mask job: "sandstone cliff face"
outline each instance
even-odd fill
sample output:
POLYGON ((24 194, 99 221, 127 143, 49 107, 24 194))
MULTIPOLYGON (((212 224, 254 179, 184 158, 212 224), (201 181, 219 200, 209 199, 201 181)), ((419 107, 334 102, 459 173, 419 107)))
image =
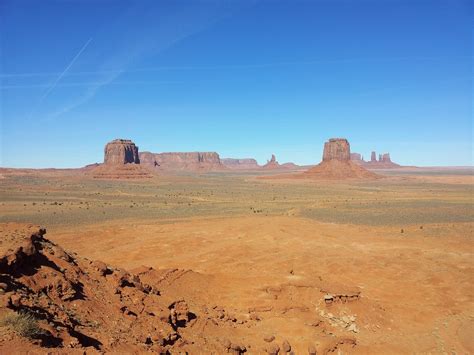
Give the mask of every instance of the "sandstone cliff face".
POLYGON ((350 145, 347 139, 339 138, 333 138, 324 144, 324 148, 323 157, 323 161, 337 160, 342 161, 350 161, 350 145))
POLYGON ((138 164, 140 163, 139 156, 138 147, 130 140, 120 139, 116 139, 106 144, 104 151, 104 163, 110 165, 120 165, 129 163, 138 164))
POLYGON ((159 153, 143 152, 139 154, 142 164, 147 166, 162 170, 188 170, 192 171, 201 170, 220 170, 225 168, 220 159, 219 155, 215 152, 181 152, 159 153))
POLYGON ((224 158, 226 159, 221 159, 222 164, 227 167, 231 169, 250 170, 255 169, 259 169, 260 167, 255 159, 249 158, 240 159, 228 158, 224 158))
POLYGON ((106 144, 104 151, 104 163, 89 166, 84 169, 87 175, 91 176, 98 179, 135 179, 150 178, 154 175, 150 171, 140 164, 140 161, 138 148, 131 140, 121 139, 116 139, 106 144))

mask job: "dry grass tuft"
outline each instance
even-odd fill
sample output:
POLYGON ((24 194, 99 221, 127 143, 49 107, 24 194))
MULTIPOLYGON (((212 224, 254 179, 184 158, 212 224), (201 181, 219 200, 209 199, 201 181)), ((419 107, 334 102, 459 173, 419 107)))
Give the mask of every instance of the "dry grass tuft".
POLYGON ((29 313, 23 312, 17 313, 13 312, 4 315, 0 317, 0 325, 8 327, 19 335, 23 337, 31 339, 35 338, 44 333, 43 329, 39 326, 38 322, 35 316, 29 313))

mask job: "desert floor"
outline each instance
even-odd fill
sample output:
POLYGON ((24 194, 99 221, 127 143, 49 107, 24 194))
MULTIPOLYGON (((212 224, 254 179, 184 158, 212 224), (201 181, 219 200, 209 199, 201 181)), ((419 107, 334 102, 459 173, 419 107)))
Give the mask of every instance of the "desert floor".
MULTIPOLYGON (((252 317, 259 320, 251 328, 235 327, 231 336, 241 342, 251 344, 256 354, 265 346, 264 335, 273 334, 278 342, 288 340, 296 353, 306 353, 309 345, 318 343, 321 334, 335 334, 356 340, 356 347, 340 346, 339 350, 351 353, 474 353, 474 237, 473 170, 418 170, 382 171, 386 178, 374 181, 335 182, 275 180, 260 179, 255 173, 214 173, 195 175, 162 176, 141 181, 103 181, 80 177, 71 172, 3 173, 0 186, 0 222, 25 222, 44 225, 48 230, 48 238, 83 256, 133 270, 143 265, 155 268, 193 270, 175 272, 174 287, 192 307, 223 307, 237 319, 252 317), (340 296, 340 300, 326 304, 323 297, 328 294, 340 296)), ((210 331, 220 336, 224 330, 216 327, 210 331)))

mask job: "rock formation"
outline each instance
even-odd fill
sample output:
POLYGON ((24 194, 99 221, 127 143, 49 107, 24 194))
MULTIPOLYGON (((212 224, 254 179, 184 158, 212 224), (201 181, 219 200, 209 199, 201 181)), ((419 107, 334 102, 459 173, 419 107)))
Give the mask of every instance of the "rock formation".
POLYGON ((276 158, 274 154, 272 154, 271 159, 267 161, 267 163, 261 168, 266 169, 276 169, 281 168, 281 166, 276 159, 276 158))
POLYGON ((350 145, 346 138, 332 138, 324 144, 323 160, 320 164, 303 173, 302 176, 311 178, 336 180, 343 179, 356 179, 377 178, 377 175, 368 171, 351 160, 350 145))
POLYGON ((324 148, 323 157, 323 161, 339 160, 340 161, 350 161, 350 147, 349 143, 347 139, 339 138, 333 138, 324 144, 324 148))
POLYGON ((377 152, 373 151, 371 153, 371 160, 369 161, 374 162, 378 161, 377 160, 376 157, 376 153, 377 152))
POLYGON ((376 153, 374 150, 371 155, 371 160, 367 162, 363 160, 360 154, 356 153, 351 153, 351 160, 357 164, 369 169, 391 169, 400 167, 400 165, 395 163, 391 161, 390 153, 379 154, 376 160, 376 153))
POLYGON ((179 152, 159 153, 143 152, 138 155, 143 165, 150 167, 154 169, 174 171, 180 170, 197 171, 203 171, 222 170, 226 168, 221 161, 218 153, 214 152, 179 152))
POLYGON ((259 169, 260 167, 255 159, 249 158, 240 159, 228 158, 224 158, 226 159, 221 159, 222 164, 227 167, 231 169, 242 170, 252 170, 259 169))
POLYGON ((116 139, 106 144, 104 151, 104 164, 129 164, 127 163, 139 164, 140 162, 138 148, 131 140, 121 139, 116 139))
POLYGON ((90 166, 85 169, 85 174, 100 179, 134 179, 149 178, 154 175, 140 163, 138 147, 130 140, 122 139, 116 139, 106 144, 104 151, 104 163, 90 166))
POLYGON ((391 162, 390 154, 388 153, 386 153, 382 155, 380 160, 378 161, 385 162, 391 162))

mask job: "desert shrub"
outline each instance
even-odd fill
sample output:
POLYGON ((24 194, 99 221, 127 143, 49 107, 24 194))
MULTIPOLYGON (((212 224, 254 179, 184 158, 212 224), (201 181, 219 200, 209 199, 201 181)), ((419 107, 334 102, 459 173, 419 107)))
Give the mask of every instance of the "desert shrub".
POLYGON ((7 326, 19 335, 26 338, 34 338, 44 333, 43 329, 39 325, 37 319, 31 313, 21 312, 19 313, 13 312, 2 316, 0 319, 0 325, 7 326))

